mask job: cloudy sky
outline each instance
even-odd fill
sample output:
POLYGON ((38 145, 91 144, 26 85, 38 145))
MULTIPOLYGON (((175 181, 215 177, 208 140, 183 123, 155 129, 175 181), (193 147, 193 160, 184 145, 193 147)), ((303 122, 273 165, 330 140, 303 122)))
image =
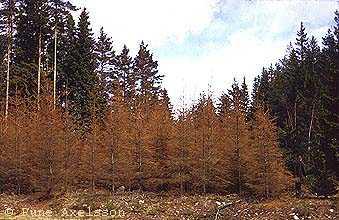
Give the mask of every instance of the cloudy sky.
POLYGON ((196 99, 202 91, 207 90, 209 84, 213 89, 215 98, 230 86, 234 77, 241 81, 244 76, 250 85, 263 66, 269 66, 283 56, 290 41, 294 41, 296 32, 303 20, 309 34, 317 37, 319 41, 333 23, 334 11, 339 8, 339 1, 290 0, 250 0, 120 0, 73 0, 72 2, 80 7, 86 7, 90 12, 93 29, 97 32, 101 26, 112 36, 116 50, 120 51, 123 44, 127 44, 134 55, 141 40, 147 42, 154 55, 159 62, 160 70, 165 76, 164 85, 168 90, 173 103, 178 106, 183 95, 188 100, 196 99))

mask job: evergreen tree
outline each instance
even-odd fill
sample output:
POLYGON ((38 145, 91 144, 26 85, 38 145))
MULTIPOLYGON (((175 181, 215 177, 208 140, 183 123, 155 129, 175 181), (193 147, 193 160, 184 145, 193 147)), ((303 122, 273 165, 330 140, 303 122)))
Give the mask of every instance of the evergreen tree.
POLYGON ((66 20, 65 28, 63 33, 60 35, 59 57, 59 67, 60 65, 59 76, 57 82, 57 90, 59 98, 60 106, 63 106, 64 108, 68 108, 68 100, 70 100, 69 94, 72 88, 75 88, 70 86, 75 84, 77 79, 76 76, 77 53, 76 48, 77 39, 76 38, 76 31, 75 22, 71 14, 68 14, 66 20))
POLYGON ((89 15, 85 8, 80 15, 79 21, 76 33, 76 39, 74 59, 76 61, 75 68, 75 72, 72 71, 70 78, 73 80, 69 81, 70 92, 70 102, 72 106, 72 113, 76 121, 76 122, 80 123, 81 129, 88 129, 90 124, 91 116, 90 108, 91 108, 95 85, 99 84, 98 83, 98 78, 96 74, 96 68, 97 68, 95 56, 95 42, 93 38, 92 30, 90 27, 89 15))
MULTIPOLYGON (((1 0, 0 3, 0 34, 2 39, 0 41, 2 51, 5 51, 5 45, 7 45, 6 60, 6 95, 5 114, 6 118, 8 116, 9 102, 10 78, 11 72, 12 56, 13 36, 14 30, 15 16, 17 11, 16 8, 16 2, 13 0, 1 0), (5 39, 7 39, 7 42, 5 42, 5 39), (1 33, 6 33, 2 35, 1 33)), ((0 53, 0 58, 2 61, 4 57, 5 59, 5 53, 1 54, 0 53)), ((0 66, 2 66, 1 62, 0 66)), ((1 70, 4 68, 0 68, 1 70)), ((3 79, 0 81, 4 81, 3 79)))
POLYGON ((136 75, 133 70, 133 61, 129 54, 129 49, 128 49, 125 44, 122 51, 119 55, 116 56, 115 61, 113 76, 111 76, 112 80, 117 80, 117 81, 119 85, 122 89, 124 95, 124 99, 127 104, 131 107, 132 107, 135 100, 136 93, 136 89, 137 85, 136 86, 137 79, 136 75))
POLYGON ((231 103, 230 108, 226 111, 221 119, 222 125, 221 135, 222 137, 222 159, 223 159, 220 163, 221 167, 223 167, 222 171, 223 175, 222 182, 226 185, 226 189, 230 191, 234 191, 238 193, 242 193, 248 189, 248 155, 251 151, 248 149, 249 145, 249 127, 246 121, 246 116, 240 104, 240 91, 238 88, 237 83, 234 83, 232 87, 233 89, 229 91, 228 96, 231 97, 231 103))
MULTIPOLYGON (((2 103, 6 98, 5 96, 6 92, 6 88, 5 86, 7 77, 5 73, 6 73, 6 63, 4 62, 6 53, 5 52, 7 48, 6 47, 6 39, 5 35, 0 32, 0 99, 2 103)), ((5 112, 4 106, 0 106, 1 113, 3 109, 5 112)))
POLYGON ((249 111, 250 100, 248 91, 248 87, 247 86, 245 76, 241 85, 240 92, 241 90, 241 106, 243 107, 241 107, 246 115, 248 115, 249 111))
POLYGON ((244 80, 241 86, 239 88, 239 84, 234 78, 234 81, 230 90, 228 90, 228 94, 227 94, 229 98, 231 106, 231 108, 236 109, 240 108, 239 109, 246 115, 248 113, 249 107, 249 96, 245 79, 244 80))
POLYGON ((97 64, 98 66, 97 71, 100 81, 100 82, 105 89, 105 93, 103 98, 104 98, 108 99, 107 95, 112 94, 111 86, 109 85, 113 83, 111 81, 109 78, 113 70, 113 68, 115 53, 113 50, 112 42, 111 38, 107 36, 107 35, 101 27, 98 39, 96 45, 96 50, 97 64))
POLYGON ((46 66, 42 66, 46 57, 46 42, 48 38, 49 31, 48 26, 49 13, 48 12, 48 0, 18 0, 19 10, 17 20, 17 25, 14 43, 15 47, 15 54, 14 61, 19 67, 20 74, 16 74, 11 78, 18 83, 19 91, 26 97, 39 99, 41 88, 41 75, 43 70, 46 70, 46 66))
POLYGON ((306 53, 308 45, 308 39, 307 34, 304 27, 303 22, 301 22, 299 31, 297 33, 296 44, 295 42, 296 47, 296 51, 297 57, 300 62, 304 62, 306 58, 306 53))
POLYGON ((337 149, 338 145, 339 121, 339 115, 338 113, 339 105, 338 93, 339 79, 339 13, 337 10, 335 15, 335 25, 332 30, 329 30, 327 34, 323 39, 323 44, 324 46, 322 50, 320 84, 320 91, 318 125, 316 132, 316 138, 320 139, 317 148, 313 150, 314 166, 316 167, 314 175, 317 177, 313 185, 314 190, 321 194, 330 194, 335 193, 335 182, 338 177, 338 153, 337 149))
POLYGON ((259 104, 268 103, 269 103, 268 99, 270 90, 269 78, 269 74, 267 70, 264 67, 263 69, 260 76, 257 76, 254 80, 253 91, 252 98, 253 106, 255 106, 259 104))
POLYGON ((218 114, 220 118, 221 119, 226 116, 226 114, 230 111, 231 101, 229 96, 225 93, 224 93, 220 96, 218 106, 218 114))
POLYGON ((148 46, 142 41, 139 48, 138 55, 135 57, 133 67, 134 65, 134 71, 138 78, 138 90, 140 95, 146 97, 147 100, 151 99, 158 98, 160 91, 160 87, 162 82, 163 76, 159 74, 158 69, 158 62, 153 59, 153 56, 147 48, 148 46))
POLYGON ((338 133, 336 124, 337 118, 336 110, 338 105, 337 97, 337 69, 338 57, 336 54, 338 44, 334 33, 338 28, 334 27, 334 31, 330 30, 323 42, 324 48, 321 50, 313 36, 309 39, 302 23, 298 32, 295 47, 290 44, 288 53, 274 69, 264 69, 260 77, 257 78, 254 84, 253 101, 252 107, 258 104, 263 104, 270 107, 274 116, 277 117, 277 124, 280 128, 279 131, 280 143, 290 170, 294 171, 294 162, 299 154, 303 155, 306 165, 308 176, 314 190, 320 193, 326 193, 333 192, 333 177, 336 176, 337 157, 335 149, 337 139, 335 134, 338 133), (332 137, 328 135, 332 133, 332 137))
MULTIPOLYGON (((58 33, 64 31, 64 27, 63 27, 66 16, 68 15, 70 11, 74 11, 76 7, 72 5, 69 1, 61 0, 50 0, 49 4, 50 10, 50 15, 52 19, 50 19, 52 28, 54 32, 53 37, 53 69, 53 88, 54 104, 54 108, 56 107, 57 97, 57 76, 58 62, 57 64, 58 58, 58 33)), ((52 43, 50 43, 51 47, 52 43)))

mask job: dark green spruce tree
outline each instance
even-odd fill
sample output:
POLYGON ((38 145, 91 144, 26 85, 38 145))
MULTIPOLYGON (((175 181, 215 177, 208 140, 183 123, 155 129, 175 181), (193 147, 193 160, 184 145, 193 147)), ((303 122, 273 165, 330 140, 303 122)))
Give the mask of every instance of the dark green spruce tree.
POLYGON ((111 83, 109 77, 113 69, 115 53, 113 49, 113 43, 111 38, 105 33, 103 28, 101 28, 96 44, 95 52, 97 61, 97 67, 96 74, 98 78, 96 87, 93 92, 94 100, 96 108, 95 116, 96 115, 103 120, 104 120, 106 113, 107 105, 109 98, 112 93, 110 87, 111 83))
POLYGON ((323 47, 321 52, 320 79, 320 94, 317 127, 315 133, 317 140, 319 140, 318 147, 314 153, 315 172, 316 177, 315 182, 313 185, 315 191, 321 194, 335 194, 335 182, 338 181, 338 171, 339 121, 339 40, 339 12, 335 11, 335 24, 333 28, 329 30, 327 34, 323 39, 323 47))
POLYGON ((258 104, 263 104, 269 107, 276 118, 277 124, 279 127, 279 140, 285 157, 286 163, 291 171, 295 171, 295 163, 299 154, 303 157, 306 165, 307 179, 314 192, 321 194, 330 194, 335 193, 335 183, 338 176, 338 155, 337 151, 338 143, 338 68, 338 62, 339 58, 338 54, 338 13, 336 11, 335 26, 323 39, 323 48, 321 49, 314 37, 308 38, 303 22, 298 32, 295 45, 291 44, 288 49, 288 54, 278 63, 273 67, 263 70, 260 76, 255 79, 253 91, 252 109, 258 104))
POLYGON ((115 57, 114 64, 114 68, 113 73, 111 77, 112 81, 117 81, 117 85, 119 85, 123 93, 123 95, 125 102, 130 108, 132 107, 134 102, 135 102, 136 93, 136 89, 137 85, 136 86, 137 78, 135 73, 133 70, 133 60, 131 56, 129 54, 129 50, 125 44, 120 54, 115 57))
POLYGON ((240 102, 242 111, 248 116, 249 116, 250 100, 248 90, 248 85, 247 87, 245 76, 241 85, 240 90, 241 97, 240 102))
POLYGON ((148 46, 142 41, 137 55, 134 60, 134 72, 137 76, 138 80, 138 92, 141 97, 146 97, 146 100, 158 100, 161 90, 161 85, 163 77, 158 70, 158 62, 153 59, 153 54, 149 51, 148 46))
POLYGON ((17 4, 15 0, 0 0, 0 80, 1 84, 0 89, 1 94, 0 95, 1 100, 4 98, 5 105, 0 107, 1 110, 4 106, 5 112, 5 117, 7 117, 9 112, 10 80, 14 70, 13 65, 13 38, 15 27, 15 23, 17 11, 17 4))
POLYGON ((71 105, 69 109, 74 117, 75 120, 78 124, 81 130, 85 131, 90 127, 91 121, 91 114, 93 106, 93 98, 94 90, 99 81, 96 71, 97 67, 96 63, 95 48, 95 42, 90 24, 89 18, 89 14, 85 8, 80 15, 79 22, 76 31, 76 40, 75 47, 74 56, 76 63, 74 67, 74 72, 72 71, 70 72, 71 76, 68 77, 71 79, 68 83, 69 85, 69 100, 71 105))
POLYGON ((49 71, 49 77, 53 83, 54 108, 58 104, 56 103, 60 103, 59 98, 60 94, 60 90, 58 90, 58 72, 60 72, 60 66, 61 64, 57 61, 61 61, 60 57, 64 56, 64 51, 60 51, 59 48, 61 47, 59 38, 65 30, 65 26, 67 17, 70 12, 76 10, 75 6, 68 1, 62 0, 49 0, 49 17, 50 15, 49 23, 50 29, 53 34, 50 34, 50 38, 48 44, 48 64, 53 71, 49 71))
POLYGON ((70 99, 70 94, 72 87, 73 89, 77 79, 76 75, 77 67, 77 55, 76 46, 77 42, 76 33, 76 25, 74 20, 71 14, 66 15, 64 30, 59 36, 59 40, 60 44, 59 46, 58 67, 59 68, 58 72, 57 89, 59 98, 60 106, 62 106, 66 109, 69 109, 70 99), (70 86, 73 85, 73 87, 70 86))
POLYGON ((110 37, 105 33, 103 28, 101 28, 100 31, 99 36, 97 40, 96 46, 97 68, 97 73, 100 79, 100 83, 105 87, 105 96, 108 100, 108 94, 112 94, 111 83, 110 74, 111 76, 114 66, 115 52, 113 49, 113 43, 111 37, 110 37))
POLYGON ((47 70, 47 66, 44 65, 47 58, 46 49, 46 44, 50 31, 48 27, 49 17, 48 0, 18 0, 19 8, 16 27, 16 31, 14 43, 15 47, 15 54, 14 61, 18 68, 17 74, 12 77, 21 93, 24 97, 36 99, 38 96, 39 90, 38 75, 47 70))

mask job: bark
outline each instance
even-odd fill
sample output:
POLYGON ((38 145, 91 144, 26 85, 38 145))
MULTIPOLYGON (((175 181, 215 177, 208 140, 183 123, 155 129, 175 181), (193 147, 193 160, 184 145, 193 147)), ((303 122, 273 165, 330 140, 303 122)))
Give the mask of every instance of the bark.
POLYGON ((116 192, 115 191, 115 174, 116 176, 115 171, 115 162, 114 149, 116 145, 114 139, 113 135, 112 135, 114 131, 112 129, 111 131, 112 138, 111 141, 111 160, 112 176, 112 183, 111 181, 112 187, 112 193, 116 192))
POLYGON ((38 51, 39 49, 38 56, 38 88, 37 97, 37 101, 38 111, 40 108, 40 96, 41 80, 41 52, 42 42, 42 38, 41 40, 42 36, 41 32, 40 30, 39 37, 39 47, 38 51))
POLYGON ((297 126, 297 101, 295 101, 294 108, 294 127, 296 130, 297 126))
POLYGON ((54 36, 54 72, 53 89, 53 97, 54 109, 56 109, 56 93, 57 77, 57 28, 55 25, 54 36))
POLYGON ((91 148, 92 152, 91 153, 91 172, 92 170, 91 174, 92 172, 91 179, 91 186, 92 192, 94 192, 95 186, 95 168, 94 164, 95 162, 95 158, 94 153, 95 155, 95 150, 94 143, 91 143, 92 147, 91 148))
POLYGON ((308 137, 308 143, 312 142, 311 141, 311 136, 313 124, 314 118, 315 104, 316 103, 313 103, 311 117, 309 128, 308 137))
POLYGON ((184 191, 183 182, 183 174, 184 158, 184 147, 185 146, 181 145, 181 150, 180 148, 181 154, 181 159, 180 170, 179 174, 180 178, 180 189, 181 195, 184 191))
POLYGON ((13 21, 12 0, 9 0, 9 10, 8 32, 8 36, 7 55, 7 67, 6 86, 6 95, 5 118, 9 117, 8 116, 9 102, 9 95, 10 77, 10 67, 11 59, 12 45, 13 27, 13 21))
POLYGON ((16 165, 16 178, 17 190, 17 194, 20 195, 21 193, 21 187, 19 181, 19 170, 21 166, 21 155, 18 146, 18 110, 18 97, 17 90, 17 86, 16 84, 15 93, 15 107, 16 105, 15 112, 15 144, 16 160, 17 158, 16 165))
POLYGON ((239 144, 240 140, 238 139, 240 139, 239 122, 239 117, 237 114, 236 118, 237 122, 236 123, 236 152, 237 160, 238 178, 237 176, 238 180, 238 192, 240 195, 241 191, 241 165, 240 152, 240 148, 239 144))

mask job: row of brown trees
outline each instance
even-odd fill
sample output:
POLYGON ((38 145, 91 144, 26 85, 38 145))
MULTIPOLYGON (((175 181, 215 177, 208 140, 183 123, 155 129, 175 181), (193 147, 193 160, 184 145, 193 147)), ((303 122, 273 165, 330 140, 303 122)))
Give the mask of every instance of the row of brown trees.
POLYGON ((220 193, 226 192, 248 193, 267 197, 277 195, 289 187, 291 177, 285 168, 277 140, 277 127, 265 107, 258 106, 250 120, 244 110, 239 89, 232 98, 228 98, 228 104, 224 103, 222 109, 216 108, 210 95, 202 95, 197 104, 189 108, 184 108, 174 117, 166 94, 157 99, 140 96, 131 107, 124 99, 123 93, 118 90, 112 98, 105 116, 95 113, 100 106, 95 104, 90 108, 93 113, 91 127, 88 132, 79 132, 74 122, 65 109, 54 109, 53 96, 46 96, 42 99, 40 109, 36 108, 36 102, 25 101, 17 94, 13 100, 13 109, 7 118, 2 116, 0 138, 0 185, 3 191, 12 191, 19 193, 46 192, 50 195, 54 192, 76 188, 105 189, 115 192, 122 185, 128 190, 166 191, 175 190, 182 192, 220 193))

